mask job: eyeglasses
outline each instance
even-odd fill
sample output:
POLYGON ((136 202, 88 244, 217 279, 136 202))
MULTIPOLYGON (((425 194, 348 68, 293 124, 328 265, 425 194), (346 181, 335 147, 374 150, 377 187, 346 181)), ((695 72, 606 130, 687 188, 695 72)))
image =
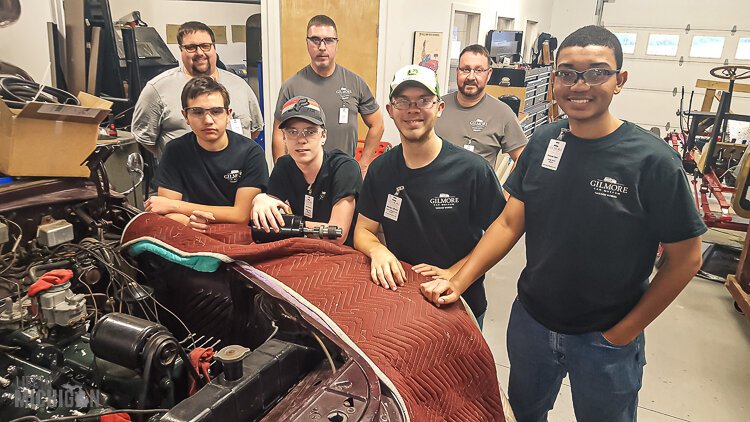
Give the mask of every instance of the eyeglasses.
POLYGON ((491 70, 492 69, 486 68, 488 69, 480 69, 462 68, 458 68, 458 71, 463 75, 469 75, 473 72, 478 76, 484 75, 485 74, 491 70))
POLYGON ((211 50, 214 45, 214 43, 202 43, 200 44, 194 44, 182 45, 181 44, 180 49, 184 50, 189 53, 195 53, 199 47, 203 52, 207 52, 211 51, 211 50))
POLYGON ((308 139, 317 135, 321 132, 319 128, 306 128, 301 130, 293 129, 294 128, 283 129, 283 130, 287 138, 292 140, 296 140, 302 138, 308 139))
POLYGON ((320 46, 321 43, 325 43, 327 46, 335 43, 339 41, 337 37, 327 37, 323 38, 312 36, 314 37, 306 37, 307 40, 317 46, 320 46))
POLYGON ((612 76, 621 73, 619 69, 615 70, 600 68, 593 68, 583 71, 578 71, 570 69, 560 70, 556 70, 554 74, 559 82, 566 86, 573 86, 581 79, 590 86, 594 86, 603 84, 612 76))
POLYGON ((420 109, 428 109, 438 102, 435 98, 427 98, 423 97, 415 101, 411 101, 404 98, 397 98, 391 101, 392 106, 399 110, 407 110, 411 108, 412 104, 414 104, 420 109))
POLYGON ((216 119, 226 115, 228 110, 224 107, 213 107, 209 108, 197 107, 189 107, 184 109, 184 110, 188 116, 193 118, 202 119, 209 113, 212 119, 216 119))

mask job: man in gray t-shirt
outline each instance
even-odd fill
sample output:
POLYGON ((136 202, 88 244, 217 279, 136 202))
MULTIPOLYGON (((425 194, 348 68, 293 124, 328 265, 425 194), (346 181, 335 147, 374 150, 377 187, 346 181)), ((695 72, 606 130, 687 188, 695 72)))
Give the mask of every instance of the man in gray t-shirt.
POLYGON ((364 122, 368 127, 363 153, 359 161, 363 176, 373 158, 384 131, 384 124, 381 111, 372 93, 364 80, 353 72, 335 63, 338 42, 336 26, 333 20, 327 16, 317 15, 309 21, 307 31, 307 48, 312 62, 285 82, 280 90, 276 106, 273 139, 273 157, 275 162, 278 157, 286 153, 279 124, 282 105, 295 96, 306 96, 315 100, 320 104, 328 118, 326 128, 328 135, 325 150, 339 149, 354 157, 358 139, 357 131, 358 127, 357 114, 361 115, 364 122))
POLYGON ((225 87, 229 94, 232 112, 227 129, 254 139, 263 128, 263 120, 256 96, 246 81, 231 73, 217 68, 216 64, 217 56, 214 44, 215 38, 211 29, 201 22, 187 22, 180 27, 177 36, 180 47, 182 66, 161 73, 147 83, 138 99, 133 112, 132 131, 137 141, 159 157, 167 143, 191 131, 182 112, 181 94, 186 83, 194 77, 203 75, 210 76, 225 87))
POLYGON ((506 104, 485 93, 485 88, 491 74, 489 54, 485 48, 479 45, 472 45, 465 48, 460 54, 457 72, 458 91, 444 96, 445 108, 437 122, 435 130, 438 135, 448 141, 480 155, 495 169, 497 157, 500 153, 509 153, 515 164, 528 141, 517 121, 517 117, 506 104))

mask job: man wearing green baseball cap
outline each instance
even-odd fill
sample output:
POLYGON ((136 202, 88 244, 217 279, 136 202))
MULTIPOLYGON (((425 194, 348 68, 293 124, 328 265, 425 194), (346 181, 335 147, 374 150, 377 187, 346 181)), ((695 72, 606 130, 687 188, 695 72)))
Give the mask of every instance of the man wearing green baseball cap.
MULTIPOLYGON (((359 215, 354 234, 354 247, 371 258, 371 277, 373 282, 394 291, 407 280, 401 260, 413 265, 413 270, 429 278, 450 277, 459 269, 486 229, 501 212, 505 203, 497 177, 486 161, 479 156, 445 141, 436 135, 434 126, 445 105, 441 100, 435 72, 425 67, 410 65, 397 70, 390 87, 390 101, 385 107, 400 133, 401 144, 373 161, 365 178, 357 207, 359 215), (388 247, 379 241, 376 235, 381 227, 388 247)), ((487 306, 482 277, 462 294, 480 324, 487 306)))

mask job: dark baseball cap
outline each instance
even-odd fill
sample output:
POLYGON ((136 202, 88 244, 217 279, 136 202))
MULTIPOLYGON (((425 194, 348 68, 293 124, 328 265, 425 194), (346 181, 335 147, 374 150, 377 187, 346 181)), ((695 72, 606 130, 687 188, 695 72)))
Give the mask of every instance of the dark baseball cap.
POLYGON ((325 126, 325 115, 321 107, 316 101, 311 98, 303 96, 296 96, 287 101, 282 108, 280 123, 280 128, 283 128, 285 123, 290 119, 297 118, 303 119, 320 126, 325 126))

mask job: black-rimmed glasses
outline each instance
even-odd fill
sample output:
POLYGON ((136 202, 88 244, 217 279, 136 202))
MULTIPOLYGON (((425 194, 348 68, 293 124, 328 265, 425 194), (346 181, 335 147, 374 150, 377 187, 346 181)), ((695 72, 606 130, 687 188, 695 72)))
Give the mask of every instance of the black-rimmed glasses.
POLYGON ((195 44, 181 45, 180 48, 181 49, 189 53, 195 53, 199 47, 203 52, 207 52, 211 51, 211 50, 214 45, 214 43, 202 43, 200 44, 195 44))
POLYGON ((556 70, 554 73, 557 81, 566 86, 573 86, 581 79, 590 86, 600 85, 604 83, 612 76, 621 73, 619 69, 615 70, 600 68, 592 68, 584 71, 578 71, 571 69, 556 70))
POLYGON ((314 37, 306 37, 307 40, 317 46, 320 46, 321 43, 324 43, 326 46, 331 45, 337 42, 338 42, 338 38, 334 37, 323 37, 325 38, 318 37, 312 36, 314 37))

